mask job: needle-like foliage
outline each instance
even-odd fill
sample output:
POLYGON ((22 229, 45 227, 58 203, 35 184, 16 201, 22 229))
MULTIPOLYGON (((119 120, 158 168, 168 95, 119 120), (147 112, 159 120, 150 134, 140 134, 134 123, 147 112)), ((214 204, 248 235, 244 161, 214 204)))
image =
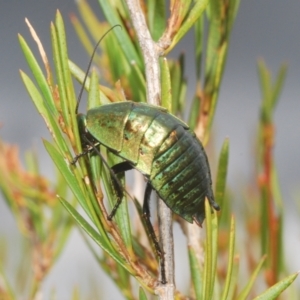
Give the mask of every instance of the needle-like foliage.
MULTIPOLYGON (((29 241, 33 241, 31 263, 34 269, 24 298, 35 299, 41 290, 41 284, 63 249, 72 226, 76 224, 83 232, 83 243, 87 243, 99 265, 115 283, 126 299, 153 299, 155 293, 162 299, 171 299, 158 283, 159 264, 144 221, 140 202, 133 196, 125 196, 112 222, 108 218, 117 196, 112 184, 109 169, 101 158, 94 153, 81 157, 74 165, 74 157, 83 151, 77 122, 76 109, 77 101, 73 84, 74 78, 82 84, 88 93, 87 110, 104 104, 129 100, 146 103, 148 82, 146 66, 143 56, 145 52, 137 31, 132 25, 136 21, 129 8, 132 1, 117 1, 98 0, 107 21, 101 23, 86 1, 77 1, 81 20, 72 14, 71 20, 78 35, 90 56, 100 36, 113 26, 120 23, 122 29, 116 28, 100 43, 101 54, 96 54, 93 61, 100 67, 101 85, 97 74, 94 70, 84 83, 85 72, 69 59, 67 40, 62 17, 58 11, 51 27, 52 52, 44 50, 41 39, 27 20, 28 25, 42 58, 43 66, 40 66, 28 43, 19 35, 20 45, 33 76, 21 72, 21 78, 37 110, 44 120, 52 136, 52 141, 43 140, 45 147, 58 170, 56 183, 51 184, 39 174, 35 155, 28 156, 28 171, 21 169, 16 148, 1 142, 0 147, 0 188, 24 235, 29 241), (54 70, 49 61, 53 57, 54 70)), ((275 138, 273 116, 287 69, 282 68, 273 86, 267 69, 263 63, 259 63, 259 75, 262 91, 262 102, 258 138, 257 180, 259 184, 258 193, 251 198, 251 211, 245 213, 244 221, 248 224, 244 233, 253 244, 238 254, 236 249, 242 249, 236 235, 237 220, 232 214, 231 202, 232 194, 226 186, 229 151, 229 139, 225 139, 219 154, 216 175, 213 179, 215 198, 221 209, 220 213, 212 212, 209 203, 205 201, 206 218, 202 229, 176 218, 186 236, 191 278, 189 292, 174 291, 174 298, 207 300, 214 299, 275 299, 294 281, 298 274, 286 276, 282 247, 283 202, 279 190, 279 186, 272 149, 275 138), (243 280, 240 259, 248 260, 248 280, 243 280), (258 291, 255 286, 259 279, 266 292, 258 291)), ((184 75, 184 55, 172 60, 165 57, 190 30, 194 29, 195 41, 195 57, 197 86, 192 101, 192 107, 188 123, 205 146, 209 140, 225 67, 231 32, 239 5, 239 0, 200 0, 194 1, 178 0, 170 1, 170 16, 166 11, 165 1, 147 0, 140 9, 145 18, 147 27, 157 48, 161 89, 161 105, 180 118, 184 116, 187 100, 187 82, 184 75)), ((18 299, 19 291, 6 275, 5 264, 0 264, 0 299, 18 299)), ((122 161, 119 158, 101 145, 100 151, 110 167, 122 161)), ((125 183, 125 174, 117 176, 128 193, 133 191, 125 183)), ((76 290, 72 299, 79 299, 76 290)))

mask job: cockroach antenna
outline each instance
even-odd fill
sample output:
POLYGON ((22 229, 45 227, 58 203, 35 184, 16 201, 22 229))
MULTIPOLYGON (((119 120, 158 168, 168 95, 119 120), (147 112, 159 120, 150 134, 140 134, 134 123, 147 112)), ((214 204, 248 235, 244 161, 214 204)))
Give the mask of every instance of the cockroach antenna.
POLYGON ((78 114, 78 110, 82 95, 84 88, 88 76, 89 70, 90 72, 91 65, 97 49, 99 45, 106 35, 110 32, 117 27, 120 27, 122 30, 122 26, 118 24, 113 26, 99 39, 99 40, 95 46, 93 50, 93 52, 89 61, 89 62, 81 88, 78 96, 77 103, 75 111, 76 115, 78 114))

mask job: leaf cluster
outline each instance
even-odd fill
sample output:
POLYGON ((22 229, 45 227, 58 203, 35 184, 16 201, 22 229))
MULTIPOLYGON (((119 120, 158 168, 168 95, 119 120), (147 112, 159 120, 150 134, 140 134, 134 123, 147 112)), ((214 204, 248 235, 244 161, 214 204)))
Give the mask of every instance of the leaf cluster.
MULTIPOLYGON (((21 78, 37 110, 44 120, 52 136, 52 141, 44 141, 45 147, 59 171, 56 183, 52 186, 40 176, 34 156, 30 156, 27 173, 20 169, 15 149, 3 143, 0 144, 0 186, 8 204, 22 228, 37 242, 37 249, 43 249, 50 261, 39 278, 32 284, 31 297, 37 294, 43 279, 63 249, 72 225, 71 219, 100 247, 96 249, 89 239, 85 239, 98 263, 114 281, 126 299, 148 299, 156 291, 159 266, 143 221, 141 205, 137 199, 125 196, 113 220, 109 221, 107 217, 117 198, 111 182, 109 170, 98 155, 83 156, 75 166, 72 158, 82 152, 82 148, 75 109, 77 101, 74 90, 73 77, 83 84, 85 73, 75 63, 69 60, 64 23, 58 11, 55 20, 50 26, 54 69, 50 64, 42 43, 31 25, 27 22, 42 58, 44 71, 38 63, 30 47, 20 34, 19 39, 21 47, 34 79, 21 71, 21 78), (51 218, 44 210, 50 211, 51 218), (60 204, 68 211, 68 216, 60 204), (137 294, 137 282, 140 287, 137 294)), ((251 200, 252 211, 245 213, 246 233, 253 242, 242 254, 249 260, 248 272, 250 276, 246 283, 239 281, 240 256, 236 252, 236 220, 231 214, 231 195, 226 186, 229 149, 229 139, 225 140, 219 155, 215 182, 215 199, 222 209, 221 214, 213 213, 207 201, 206 205, 205 238, 196 240, 196 245, 191 243, 192 236, 186 224, 178 220, 188 241, 189 264, 191 279, 189 296, 176 291, 175 299, 184 299, 188 296, 197 299, 245 299, 256 296, 255 284, 263 269, 268 289, 254 299, 275 299, 295 280, 297 274, 290 275, 279 281, 285 274, 282 246, 283 209, 272 148, 275 137, 274 133, 273 114, 284 80, 286 69, 282 68, 272 88, 270 74, 264 64, 259 63, 259 73, 263 96, 258 141, 257 178, 260 183, 257 194, 245 196, 245 200, 251 200), (253 255, 252 250, 258 246, 260 253, 253 255), (261 226, 262 230, 257 230, 257 224, 261 226), (255 208, 255 217, 251 214, 255 208)), ((168 16, 164 1, 147 0, 142 7, 152 37, 161 48, 160 69, 161 73, 162 105, 175 115, 182 116, 186 108, 187 94, 187 83, 184 76, 184 55, 173 61, 163 56, 170 52, 192 27, 195 35, 195 57, 197 85, 188 122, 205 145, 209 138, 225 66, 231 30, 239 7, 239 0, 200 0, 194 1, 178 0, 170 1, 170 15, 168 16)), ((94 70, 85 82, 84 87, 88 92, 88 109, 112 102, 131 100, 139 102, 146 102, 146 78, 141 49, 136 36, 125 1, 118 0, 112 1, 98 0, 108 22, 100 22, 85 0, 79 1, 78 6, 83 23, 73 14, 71 20, 80 39, 89 54, 93 53, 93 46, 112 25, 121 24, 123 29, 116 29, 106 37, 101 45, 101 53, 95 56, 95 63, 100 66, 105 85, 99 84, 99 74, 94 70)), ((101 145, 100 150, 110 167, 121 160, 101 145)), ((12 288, 1 270, 6 292, 10 299, 17 299, 12 288)), ((127 189, 125 177, 122 173, 118 178, 127 189)))

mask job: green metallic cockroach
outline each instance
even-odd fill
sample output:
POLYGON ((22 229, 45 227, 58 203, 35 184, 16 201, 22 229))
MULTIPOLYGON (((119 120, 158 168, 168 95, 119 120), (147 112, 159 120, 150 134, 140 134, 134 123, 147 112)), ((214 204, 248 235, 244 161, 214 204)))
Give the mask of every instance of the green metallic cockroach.
MULTIPOLYGON (((89 110, 86 115, 78 114, 78 121, 82 144, 85 151, 74 158, 73 163, 76 163, 77 159, 91 151, 95 151, 100 154, 96 147, 100 144, 106 147, 113 153, 125 160, 111 168, 112 180, 117 190, 119 183, 115 174, 133 169, 140 171, 146 179, 147 183, 144 197, 143 212, 149 228, 148 228, 157 252, 161 259, 162 283, 166 283, 164 271, 164 261, 162 253, 150 221, 149 201, 152 190, 156 191, 158 195, 172 211, 190 223, 195 221, 200 227, 205 217, 204 201, 206 196, 211 206, 216 210, 220 209, 214 198, 212 187, 211 175, 207 157, 202 145, 188 125, 170 113, 166 109, 148 104, 126 101, 99 106, 89 110)), ((118 192, 118 201, 109 216, 111 220, 122 200, 123 192, 118 192)), ((78 109, 77 104, 76 113, 78 109)))
POLYGON ((115 154, 125 160, 111 168, 116 173, 129 170, 135 168, 143 174, 147 181, 145 200, 146 203, 153 188, 159 196, 168 206, 171 210, 190 223, 194 221, 200 226, 205 218, 204 200, 206 196, 210 203, 217 211, 220 207, 215 203, 212 188, 211 176, 207 157, 202 145, 187 125, 179 119, 162 108, 143 103, 138 103, 128 101, 99 106, 88 111, 86 116, 79 115, 81 127, 85 128, 84 139, 101 144, 109 149, 115 154))

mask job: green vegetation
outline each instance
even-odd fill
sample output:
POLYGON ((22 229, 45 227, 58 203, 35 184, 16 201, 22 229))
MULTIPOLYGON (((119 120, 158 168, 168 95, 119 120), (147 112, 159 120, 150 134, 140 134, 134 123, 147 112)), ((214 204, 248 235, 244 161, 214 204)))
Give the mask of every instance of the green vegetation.
MULTIPOLYGON (((82 150, 75 110, 77 99, 74 91, 73 77, 82 84, 85 72, 69 59, 64 23, 58 11, 51 28, 52 51, 43 49, 41 40, 28 23, 41 55, 45 71, 38 63, 28 43, 19 35, 19 41, 26 60, 32 72, 30 76, 21 71, 21 78, 37 110, 44 120, 52 136, 52 141, 44 141, 44 145, 57 169, 56 182, 51 183, 40 174, 36 156, 32 153, 26 154, 26 171, 21 167, 17 148, 0 141, 0 187, 8 206, 15 217, 21 232, 30 245, 23 255, 27 257, 26 267, 22 266, 14 278, 8 276, 2 253, 0 259, 0 299, 36 299, 44 279, 56 263, 66 244, 72 228, 77 225, 84 233, 82 243, 87 243, 98 264, 114 282, 126 299, 155 299, 154 292, 161 299, 171 299, 163 295, 162 284, 158 285, 159 264, 143 221, 141 205, 137 199, 124 199, 112 221, 107 219, 116 200, 108 169, 98 155, 81 157, 75 166, 70 163, 82 150), (53 56, 54 70, 49 62, 53 56)), ((211 213, 211 208, 206 201, 206 217, 202 229, 174 216, 186 235, 191 279, 188 296, 175 289, 174 295, 175 299, 252 299, 276 299, 294 281, 298 274, 288 275, 284 261, 282 227, 284 214, 272 146, 275 140, 273 116, 285 77, 286 67, 281 68, 273 85, 270 73, 263 62, 259 62, 258 67, 262 93, 262 99, 259 128, 257 136, 257 173, 258 191, 244 195, 243 202, 251 201, 251 209, 243 212, 243 234, 252 243, 246 247, 239 247, 239 241, 236 237, 236 218, 231 213, 231 195, 226 187, 226 183, 229 149, 229 139, 225 140, 219 155, 216 176, 213 180, 216 202, 221 206, 221 211, 211 213), (239 266, 242 259, 247 261, 245 270, 239 266), (202 233, 200 237, 192 230, 193 225, 202 233), (237 253, 237 248, 244 251, 237 253)), ((205 146, 209 141, 227 56, 231 32, 239 5, 239 0, 172 0, 168 19, 164 0, 147 0, 141 9, 152 37, 159 49, 159 62, 161 78, 161 104, 178 117, 182 117, 187 99, 187 83, 184 76, 184 55, 180 56, 177 60, 164 58, 189 30, 193 30, 195 38, 195 57, 197 86, 188 123, 205 146)), ((82 22, 73 14, 71 20, 80 39, 90 56, 99 38, 112 26, 120 23, 123 29, 115 28, 101 43, 101 54, 96 54, 94 61, 101 71, 100 85, 97 72, 93 71, 84 86, 88 93, 88 109, 107 103, 129 100, 147 103, 147 81, 143 55, 144 50, 133 27, 131 15, 126 5, 129 1, 114 1, 98 0, 107 21, 100 22, 86 1, 79 1, 78 6, 82 22)), ((110 166, 122 161, 102 146, 101 151, 110 166)), ((75 289, 70 299, 81 299, 75 289)), ((294 284, 287 290, 296 295, 294 284)), ((118 178, 125 185, 124 174, 118 178)), ((289 299, 298 299, 290 295, 289 299)))

